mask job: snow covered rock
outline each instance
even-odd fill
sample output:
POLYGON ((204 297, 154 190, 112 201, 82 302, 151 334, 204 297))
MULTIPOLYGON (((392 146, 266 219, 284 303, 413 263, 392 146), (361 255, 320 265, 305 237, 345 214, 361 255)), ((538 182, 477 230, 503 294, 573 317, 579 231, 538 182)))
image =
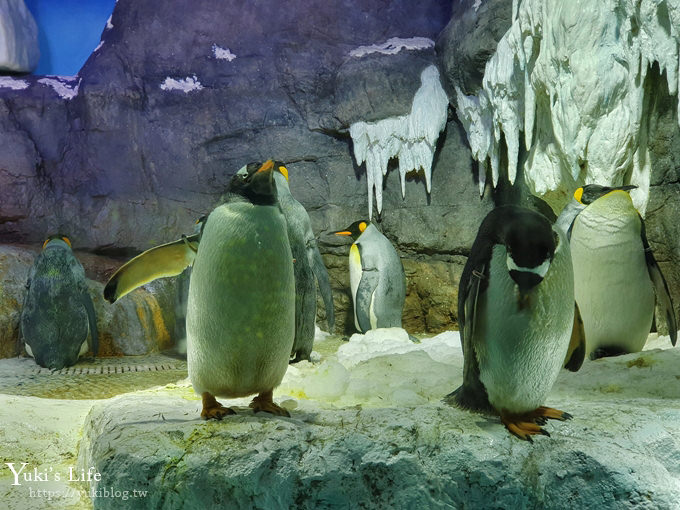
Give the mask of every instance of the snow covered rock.
POLYGON ((32 72, 37 66, 40 54, 38 43, 38 30, 34 18, 25 5, 23 0, 0 0, 0 71, 21 72, 32 72))
MULTIPOLYGON (((507 180, 514 182, 519 164, 523 166, 525 179, 531 191, 544 197, 558 212, 578 184, 636 184, 639 188, 631 193, 637 208, 644 214, 649 196, 651 165, 648 142, 648 121, 655 95, 646 78, 652 75, 666 77, 668 94, 676 96, 678 87, 678 44, 680 40, 680 9, 674 1, 633 0, 611 0, 581 4, 552 1, 516 0, 513 4, 513 24, 498 43, 495 53, 486 63, 482 87, 472 93, 456 88, 456 103, 475 158, 490 168, 492 184, 496 186, 501 175, 501 160, 507 160, 507 180), (521 157, 520 144, 524 145, 526 157, 521 157)), ((485 172, 480 170, 480 191, 484 190, 485 172)))
MULTIPOLYGON (((532 445, 511 437, 496 418, 471 413, 441 404, 440 398, 461 383, 462 357, 456 333, 446 333, 407 347, 403 332, 387 330, 352 340, 339 349, 347 354, 348 345, 376 348, 361 360, 330 355, 319 364, 303 363, 291 368, 274 398, 291 411, 291 419, 254 414, 246 407, 248 398, 224 402, 238 406, 238 413, 219 422, 204 422, 199 418, 200 402, 187 383, 119 397, 95 405, 87 419, 80 446, 78 465, 101 473, 101 480, 87 487, 91 490, 129 491, 129 508, 204 508, 218 503, 233 508, 327 508, 331 507, 396 508, 624 508, 673 509, 680 499, 680 387, 677 383, 680 349, 668 349, 668 337, 652 339, 651 351, 593 362, 587 361, 580 373, 562 372, 547 402, 575 415, 570 422, 552 422, 546 426, 553 437, 538 437, 532 445), (132 497, 133 490, 149 491, 145 497, 132 497)), ((117 508, 116 498, 98 498, 95 508, 117 508)))

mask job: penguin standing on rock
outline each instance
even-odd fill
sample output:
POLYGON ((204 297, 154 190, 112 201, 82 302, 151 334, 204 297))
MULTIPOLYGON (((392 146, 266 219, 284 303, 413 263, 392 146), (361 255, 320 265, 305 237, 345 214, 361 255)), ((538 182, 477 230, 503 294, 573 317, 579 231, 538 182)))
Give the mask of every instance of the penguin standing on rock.
POLYGON ((667 324, 672 345, 676 345, 677 337, 676 318, 667 285, 646 238, 644 222, 634 206, 629 193, 635 186, 608 187, 592 184, 576 189, 574 199, 565 209, 558 220, 569 233, 574 270, 575 298, 582 312, 587 341, 586 352, 592 358, 640 351, 644 346, 653 322, 655 304, 659 305, 667 324))
POLYGON ((56 370, 75 364, 78 358, 90 349, 96 356, 98 352, 98 333, 95 312, 91 297, 87 288, 84 269, 73 253, 69 238, 56 234, 47 239, 30 272, 27 284, 27 292, 21 315, 21 333, 25 343, 26 352, 41 366, 56 370), (88 330, 91 345, 88 347, 88 330))
POLYGON ((406 291, 405 273, 400 258, 391 243, 374 225, 365 220, 355 222, 344 230, 335 232, 336 235, 351 236, 354 241, 350 249, 349 260, 350 284, 354 308, 355 326, 362 334, 369 330, 379 328, 402 327, 402 315, 406 291))
POLYGON ((502 206, 491 211, 482 222, 461 278, 458 299, 458 314, 464 357, 463 384, 447 397, 447 401, 472 410, 499 413, 502 422, 510 432, 521 439, 532 441, 531 436, 537 434, 550 435, 540 427, 549 419, 565 420, 571 418, 568 413, 542 406, 566 359, 568 368, 578 371, 583 361, 585 341, 574 299, 573 274, 568 242, 564 233, 555 227, 541 214, 518 206, 502 206))
POLYGON ((289 412, 272 402, 273 389, 279 385, 287 369, 295 335, 295 287, 292 258, 285 219, 279 206, 273 176, 274 163, 270 160, 262 164, 249 164, 240 169, 231 180, 225 203, 214 209, 205 222, 199 239, 186 238, 145 252, 119 269, 105 287, 105 296, 111 303, 134 288, 126 274, 135 274, 140 284, 159 276, 177 275, 193 262, 189 291, 187 318, 187 356, 189 377, 196 392, 202 396, 203 407, 201 415, 204 419, 219 419, 236 411, 220 404, 215 397, 234 398, 257 394, 249 406, 255 410, 288 416, 289 412), (120 283, 126 281, 128 285, 120 288, 120 283))
POLYGON ((334 308, 329 277, 317 245, 307 211, 292 195, 289 186, 287 169, 281 162, 274 162, 274 180, 276 185, 279 203, 287 222, 287 228, 294 264, 296 295, 295 321, 296 325, 295 339, 291 355, 295 358, 291 362, 308 360, 312 350, 315 332, 316 306, 316 287, 317 281, 324 302, 329 333, 334 331, 334 308))

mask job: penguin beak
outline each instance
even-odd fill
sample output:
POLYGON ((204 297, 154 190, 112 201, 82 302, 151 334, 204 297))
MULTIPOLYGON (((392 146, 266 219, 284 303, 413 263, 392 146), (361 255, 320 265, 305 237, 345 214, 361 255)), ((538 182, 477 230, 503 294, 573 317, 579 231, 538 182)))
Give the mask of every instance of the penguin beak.
POLYGON ((333 233, 336 235, 345 236, 350 236, 352 235, 350 231, 338 231, 333 233))
POLYGON ((255 173, 267 172, 271 172, 274 168, 274 163, 271 159, 269 160, 268 160, 264 163, 262 165, 255 173))

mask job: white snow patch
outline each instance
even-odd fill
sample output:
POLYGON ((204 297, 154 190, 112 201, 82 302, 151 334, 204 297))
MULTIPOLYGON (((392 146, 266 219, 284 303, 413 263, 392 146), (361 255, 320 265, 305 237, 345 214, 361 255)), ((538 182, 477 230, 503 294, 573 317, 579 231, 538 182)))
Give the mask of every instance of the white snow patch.
POLYGON ((324 341, 325 340, 331 336, 330 333, 324 331, 320 329, 318 325, 315 324, 315 336, 314 341, 315 343, 324 341))
POLYGON ((44 78, 38 80, 38 82, 50 87, 63 99, 70 100, 77 96, 81 80, 76 76, 61 76, 49 75, 44 78))
POLYGON ((164 81, 160 86, 161 89, 166 91, 179 90, 188 93, 192 91, 199 90, 203 89, 203 87, 195 75, 192 77, 187 77, 183 79, 178 80, 168 77, 164 81))
POLYGON ((93 51, 93 53, 98 51, 104 45, 104 41, 102 40, 100 40, 99 44, 97 46, 93 51))
POLYGON ((422 339, 420 344, 411 342, 406 331, 400 328, 386 328, 369 331, 366 335, 356 334, 351 337, 349 342, 341 345, 336 354, 327 357, 317 364, 304 361, 290 366, 277 393, 286 394, 293 398, 317 400, 336 406, 362 405, 381 406, 418 405, 441 399, 444 391, 451 391, 457 383, 462 369, 462 356, 458 332, 446 332, 431 338, 422 339))
POLYGON ((113 27, 112 20, 112 16, 111 14, 107 20, 106 25, 106 29, 112 29, 113 27))
POLYGON ((434 41, 428 38, 421 37, 403 38, 394 37, 381 44, 375 45, 361 46, 350 51, 350 56, 358 58, 374 53, 379 53, 389 55, 393 55, 405 50, 422 50, 434 47, 434 41))
POLYGON ((474 5, 473 3, 473 8, 475 12, 477 12, 482 3, 482 0, 475 0, 474 5))
POLYGON ((375 122, 356 122, 350 126, 350 134, 353 140, 355 156, 358 165, 366 162, 369 219, 372 217, 373 201, 373 191, 375 193, 378 212, 382 212, 382 193, 383 177, 387 172, 387 166, 390 159, 398 158, 402 197, 405 195, 405 177, 407 172, 422 168, 424 172, 427 192, 431 191, 431 169, 436 143, 440 132, 446 127, 448 98, 441 85, 438 70, 434 65, 430 65, 421 72, 421 86, 415 94, 409 115, 385 119, 375 122))
MULTIPOLYGON (((508 164, 507 177, 511 183, 515 181, 521 132, 527 153, 524 169, 527 182, 532 192, 544 198, 558 211, 566 203, 577 186, 589 183, 608 185, 634 184, 639 187, 630 194, 638 210, 644 214, 648 198, 650 171, 646 118, 649 114, 650 90, 645 90, 645 75, 655 61, 668 81, 668 92, 677 96, 680 34, 680 4, 674 0, 608 0, 600 2, 563 2, 559 0, 513 0, 513 25, 499 42, 495 53, 486 65, 482 88, 473 96, 465 96, 460 89, 456 90, 459 117, 466 129, 474 157, 490 167, 493 185, 498 183, 501 139, 505 139, 508 164)), ((480 193, 484 190, 485 174, 480 171, 480 193)))
POLYGON ((223 48, 213 43, 212 49, 214 57, 218 59, 222 59, 226 60, 230 62, 234 60, 237 56, 228 48, 223 48))
POLYGON ((0 76, 0 88, 8 88, 14 90, 21 90, 25 89, 29 87, 29 83, 23 80, 13 78, 9 76, 0 76))

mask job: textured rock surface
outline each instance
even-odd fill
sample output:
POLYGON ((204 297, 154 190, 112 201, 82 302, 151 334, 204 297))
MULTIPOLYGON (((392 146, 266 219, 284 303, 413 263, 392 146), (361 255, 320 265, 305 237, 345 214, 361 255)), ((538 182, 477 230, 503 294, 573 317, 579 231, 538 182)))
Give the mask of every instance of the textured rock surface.
POLYGON ((37 66, 40 54, 38 42, 38 28, 32 15, 25 5, 23 0, 0 0, 0 72, 32 72, 37 66))
MULTIPOLYGON (((97 317, 100 355, 104 356, 119 355, 135 355, 167 349, 173 346, 175 283, 173 279, 161 279, 134 291, 126 298, 111 305, 103 299, 103 283, 92 278, 105 280, 121 262, 76 251, 76 256, 84 266, 97 317)), ((25 286, 30 268, 38 251, 37 247, 23 247, 0 245, 0 358, 17 356, 23 352, 23 345, 19 337, 19 322, 26 291, 25 286)))
MULTIPOLYGON (((199 416, 200 403, 185 384, 150 393, 122 396, 94 406, 86 421, 78 459, 79 466, 96 466, 103 480, 89 487, 124 491, 149 490, 146 498, 131 498, 125 503, 131 508, 183 507, 202 508, 220 503, 235 508, 324 508, 348 506, 410 508, 626 508, 675 509, 680 495, 680 386, 674 384, 680 361, 680 349, 655 350, 594 362, 587 361, 580 373, 561 373, 547 403, 573 413, 574 420, 548 424, 552 437, 538 437, 532 446, 508 435, 497 418, 485 417, 442 405, 438 399, 460 382, 462 363, 460 350, 430 339, 416 350, 395 332, 395 340, 381 343, 373 350, 359 337, 351 355, 330 355, 317 366, 307 362, 291 367, 276 398, 293 412, 291 419, 255 415, 246 407, 247 399, 226 402, 240 406, 237 414, 217 423, 202 422, 199 416)), ((112 508, 120 504, 114 499, 96 498, 94 508, 112 508)), ((666 348, 668 338, 652 339, 653 345, 666 348)))

